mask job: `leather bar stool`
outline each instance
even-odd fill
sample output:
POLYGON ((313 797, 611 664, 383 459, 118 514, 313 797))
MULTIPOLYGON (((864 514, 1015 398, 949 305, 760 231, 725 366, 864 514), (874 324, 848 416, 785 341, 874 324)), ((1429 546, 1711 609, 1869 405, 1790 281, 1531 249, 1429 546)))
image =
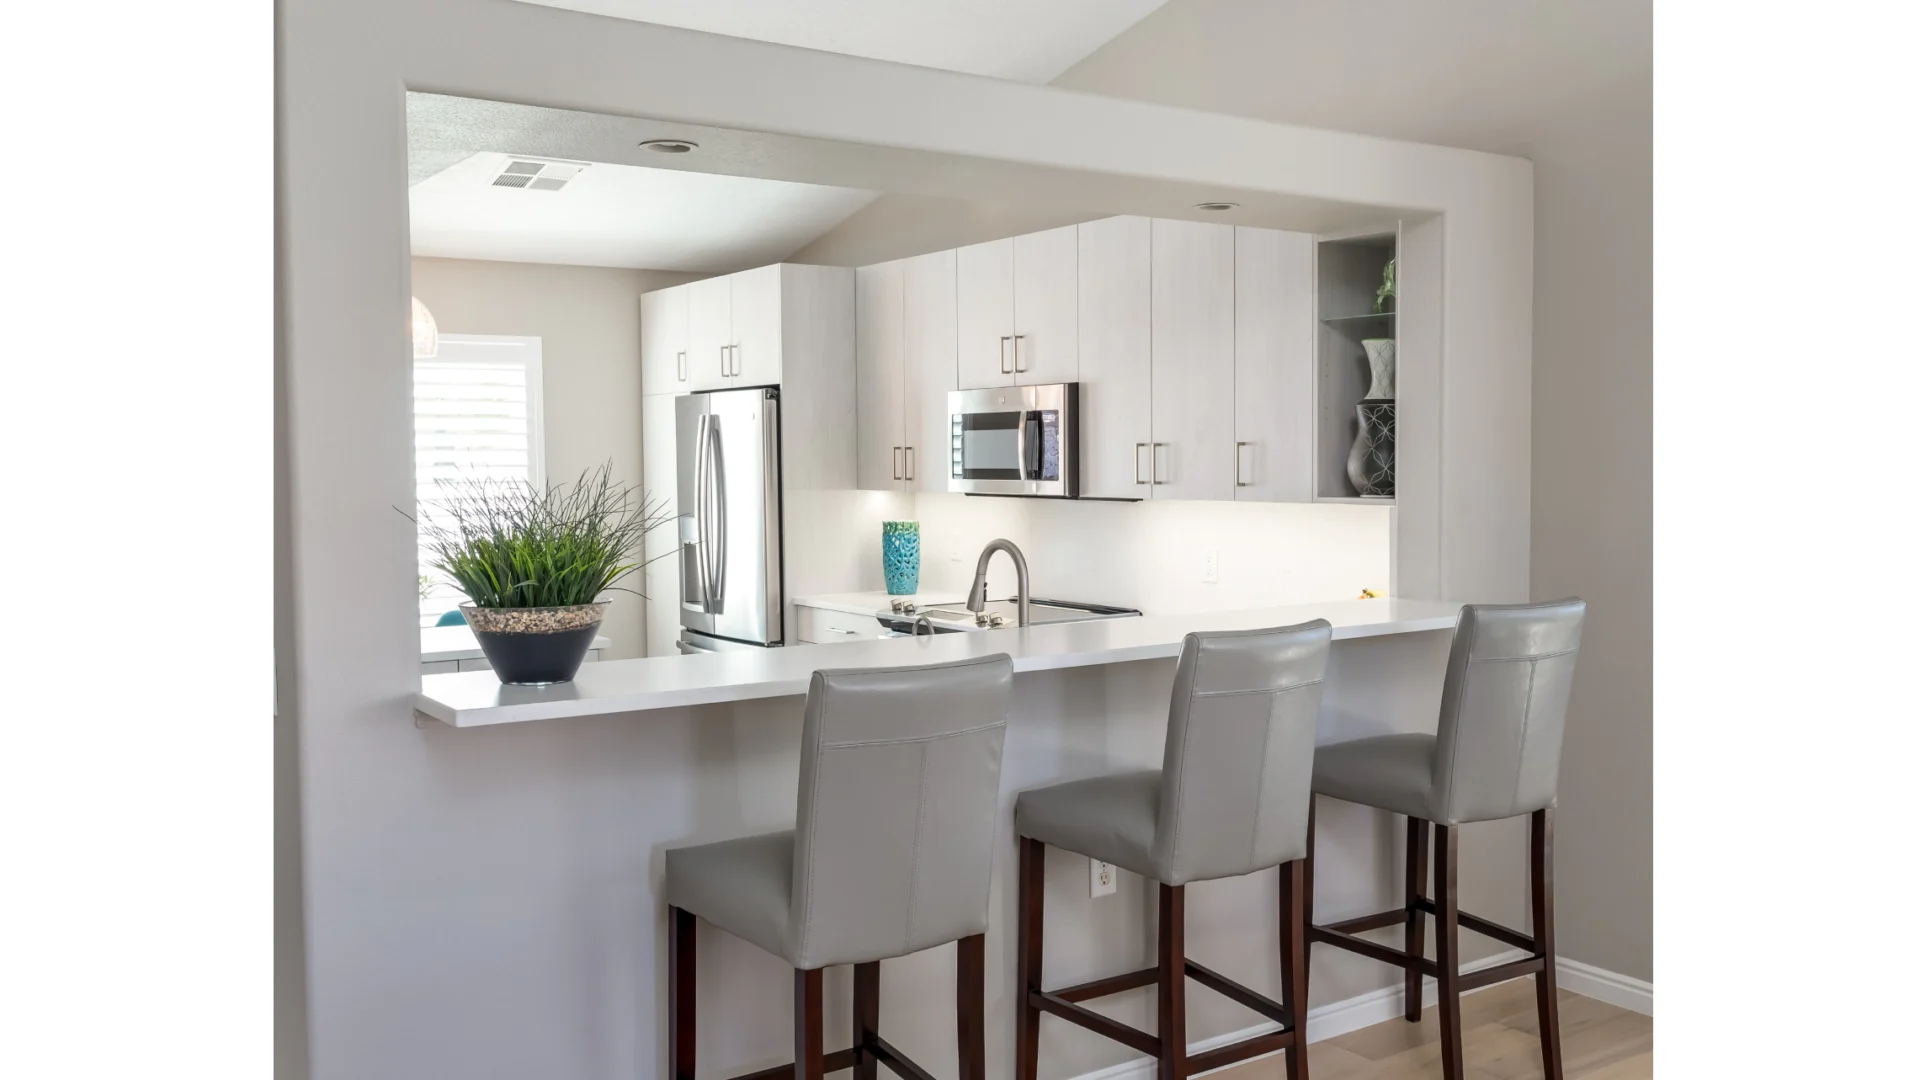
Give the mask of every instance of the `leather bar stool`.
POLYGON ((1552 822, 1565 716, 1587 606, 1579 599, 1529 605, 1469 605, 1463 609, 1451 648, 1436 734, 1392 734, 1319 747, 1311 783, 1315 793, 1407 816, 1405 907, 1308 929, 1310 942, 1330 944, 1404 969, 1407 1020, 1418 1023, 1422 1012, 1422 975, 1438 978, 1443 1075, 1448 1080, 1464 1076, 1459 996, 1466 991, 1530 974, 1534 975, 1545 1076, 1561 1080, 1563 1071, 1557 1016, 1552 893, 1552 822), (1531 936, 1458 910, 1457 885, 1459 825, 1530 815, 1531 936), (1462 927, 1528 951, 1525 959, 1462 975, 1459 969, 1458 932, 1462 927), (1395 950, 1354 935, 1394 925, 1405 926, 1405 950, 1395 950), (1435 916, 1436 960, 1424 959, 1424 918, 1435 916), (1429 827, 1433 829, 1434 897, 1425 895, 1429 827))
POLYGON ((795 1063, 749 1075, 817 1080, 825 1073, 852 1067, 858 1080, 871 1080, 882 1062, 903 1076, 928 1076, 878 1033, 880 961, 958 941, 957 1016, 960 1080, 984 1080, 984 952, 1003 739, 1009 710, 1012 665, 1005 653, 956 663, 903 668, 819 671, 812 676, 804 718, 796 830, 669 850, 665 862, 669 928, 669 1060, 673 1080, 694 1080, 695 1021, 695 916, 785 959, 794 969, 795 1063), (833 1053, 823 1051, 822 968, 855 964, 852 1046, 833 1053))
POLYGON ((1162 769, 1102 776, 1021 792, 1014 817, 1020 839, 1018 978, 1017 1079, 1035 1080, 1038 1061, 1038 1022, 1043 1010, 1157 1058, 1159 1078, 1172 1080, 1284 1048, 1289 1080, 1307 1076, 1303 1036, 1306 972, 1304 860, 1315 732, 1331 639, 1330 624, 1319 619, 1296 627, 1187 635, 1176 671, 1162 769), (1042 988, 1043 868, 1048 844, 1125 868, 1159 883, 1157 962, 1150 968, 1051 991, 1042 988), (1242 875, 1282 866, 1282 983, 1279 1003, 1185 957, 1184 890, 1188 883, 1242 875), (1187 977, 1283 1025, 1281 1029, 1195 1055, 1187 1054, 1185 991, 1187 977), (1148 985, 1158 987, 1158 1035, 1108 1019, 1079 1005, 1085 1001, 1148 985))

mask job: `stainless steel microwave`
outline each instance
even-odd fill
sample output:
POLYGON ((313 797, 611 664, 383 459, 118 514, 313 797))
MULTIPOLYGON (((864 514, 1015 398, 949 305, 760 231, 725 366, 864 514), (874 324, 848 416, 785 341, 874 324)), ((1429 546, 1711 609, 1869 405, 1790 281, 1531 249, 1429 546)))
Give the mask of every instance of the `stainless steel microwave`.
POLYGON ((948 394, 951 441, 948 468, 949 490, 960 493, 1071 498, 1078 496, 1078 383, 1061 383, 953 391, 948 394))

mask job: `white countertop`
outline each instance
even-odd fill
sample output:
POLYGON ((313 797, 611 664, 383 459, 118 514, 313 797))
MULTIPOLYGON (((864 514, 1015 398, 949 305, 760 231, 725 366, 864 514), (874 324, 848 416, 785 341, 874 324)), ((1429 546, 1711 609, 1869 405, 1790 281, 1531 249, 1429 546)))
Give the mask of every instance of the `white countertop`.
MULTIPOLYGON (((484 654, 470 627, 463 623, 458 625, 427 627, 421 629, 421 662, 434 662, 481 658, 484 654)), ((603 635, 596 634, 590 648, 603 649, 611 646, 611 640, 603 635)))
POLYGON ((814 670, 882 667, 951 661, 1002 652, 1011 656, 1016 672, 1070 668, 1177 656, 1187 632, 1291 625, 1323 617, 1333 624, 1335 640, 1448 629, 1456 625, 1460 603, 1379 599, 1320 603, 1241 611, 1112 619, 911 638, 895 638, 602 662, 585 666, 571 683, 541 688, 502 685, 491 671, 424 676, 414 704, 419 713, 458 728, 805 694, 814 670))
POLYGON ((923 592, 904 596, 891 595, 883 591, 831 594, 797 598, 792 602, 797 606, 831 610, 858 615, 892 615, 891 602, 904 599, 919 608, 934 606, 963 604, 967 596, 962 593, 923 592))

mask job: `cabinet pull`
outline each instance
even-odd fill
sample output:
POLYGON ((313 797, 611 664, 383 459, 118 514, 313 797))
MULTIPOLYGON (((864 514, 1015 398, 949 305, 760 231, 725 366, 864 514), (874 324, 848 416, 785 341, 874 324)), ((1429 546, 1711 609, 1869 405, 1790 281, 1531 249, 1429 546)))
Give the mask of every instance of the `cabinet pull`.
POLYGON ((902 447, 896 446, 891 448, 892 466, 892 479, 898 481, 902 479, 902 447))
POLYGON ((738 359, 738 345, 732 345, 728 347, 728 369, 727 374, 731 376, 737 376, 740 372, 740 367, 738 359))
POLYGON ((904 448, 905 453, 904 457, 905 461, 905 480, 912 481, 915 479, 914 472, 914 447, 908 446, 904 448))
POLYGON ((1242 480, 1241 460, 1242 458, 1241 451, 1251 445, 1247 442, 1235 442, 1234 473, 1235 487, 1251 486, 1250 483, 1242 480))
POLYGON ((1138 442, 1133 445, 1135 450, 1134 457, 1134 484, 1151 484, 1150 480, 1141 478, 1141 465, 1142 451, 1150 445, 1145 442, 1138 442))
POLYGON ((1000 372, 1004 374, 1012 374, 1014 369, 1009 366, 1008 353, 1008 342, 1015 340, 1011 334, 999 337, 1000 347, 1000 372))
POLYGON ((1156 485, 1166 483, 1160 476, 1160 450, 1168 444, 1155 442, 1150 445, 1150 472, 1151 478, 1150 483, 1156 485))
POLYGON ((676 360, 677 380, 683 382, 687 381, 688 377, 687 368, 687 355, 685 351, 679 351, 676 355, 676 360))
POLYGON ((1013 364, 1015 373, 1027 371, 1027 368, 1022 366, 1020 359, 1020 344, 1024 339, 1025 335, 1019 335, 1017 334, 1012 336, 1013 346, 1013 364))

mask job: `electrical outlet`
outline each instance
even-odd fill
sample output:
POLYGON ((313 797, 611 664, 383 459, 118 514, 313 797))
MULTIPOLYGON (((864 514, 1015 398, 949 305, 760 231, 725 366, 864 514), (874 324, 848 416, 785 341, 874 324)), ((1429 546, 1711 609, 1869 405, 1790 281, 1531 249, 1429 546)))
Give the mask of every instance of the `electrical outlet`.
POLYGON ((1203 552, 1203 565, 1201 579, 1202 583, 1212 584, 1218 582, 1219 562, 1218 549, 1210 547, 1203 552))
POLYGON ((1095 898, 1115 893, 1117 886, 1117 868, 1109 863, 1090 859, 1090 896, 1095 898))

